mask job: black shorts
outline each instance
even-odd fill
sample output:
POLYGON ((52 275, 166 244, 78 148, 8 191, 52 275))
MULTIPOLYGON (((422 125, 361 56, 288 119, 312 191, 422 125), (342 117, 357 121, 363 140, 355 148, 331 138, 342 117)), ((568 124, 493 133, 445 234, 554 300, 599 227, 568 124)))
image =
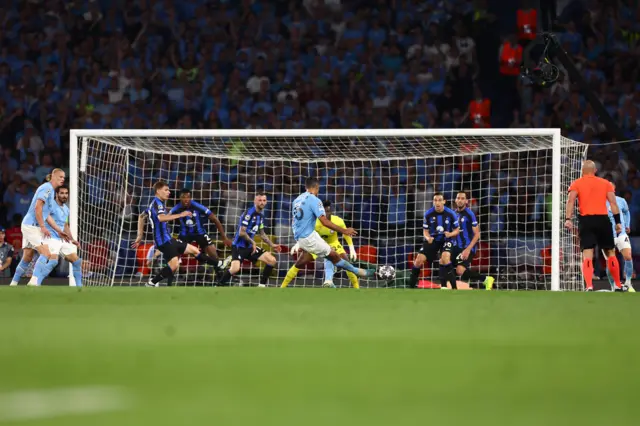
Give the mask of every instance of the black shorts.
POLYGON ((468 269, 470 268, 474 258, 475 254, 472 250, 466 260, 462 260, 460 257, 463 250, 458 247, 457 247, 455 251, 455 258, 453 251, 451 256, 454 257, 454 264, 456 266, 462 266, 468 269))
POLYGON ((181 241, 195 242, 202 250, 214 244, 213 242, 207 234, 199 234, 201 235, 196 235, 184 236, 180 235, 179 237, 181 241))
POLYGON ((608 215, 591 215, 589 216, 579 216, 578 226, 579 232, 581 250, 592 249, 597 245, 600 249, 604 250, 613 249, 615 246, 611 222, 608 215))
POLYGON ((174 258, 183 255, 187 247, 187 243, 172 238, 169 242, 159 246, 157 248, 164 256, 165 262, 168 262, 174 258))
POLYGON ((236 260, 241 262, 247 260, 254 264, 259 260, 259 258, 266 252, 261 248, 256 246, 256 251, 252 254, 252 247, 247 248, 232 246, 232 261, 236 261, 236 260))
POLYGON ((439 259, 440 252, 451 252, 455 250, 455 246, 450 242, 446 242, 443 240, 439 241, 435 240, 430 244, 425 240, 422 246, 418 253, 425 255, 428 261, 432 263, 439 259))

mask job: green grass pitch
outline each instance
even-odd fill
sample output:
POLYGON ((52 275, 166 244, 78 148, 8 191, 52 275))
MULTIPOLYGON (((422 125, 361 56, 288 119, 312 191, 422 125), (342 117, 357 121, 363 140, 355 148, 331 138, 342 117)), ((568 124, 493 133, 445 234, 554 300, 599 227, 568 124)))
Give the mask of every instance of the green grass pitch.
POLYGON ((640 298, 627 294, 523 292, 458 292, 383 290, 200 288, 0 288, 0 394, 6 411, 9 404, 30 404, 23 399, 9 399, 19 391, 101 386, 118 388, 128 404, 120 410, 56 416, 45 410, 30 420, 0 414, 0 424, 69 426, 162 425, 358 426, 435 425, 532 425, 638 425, 640 416, 636 402, 640 383, 640 340, 634 328, 640 318, 640 298))

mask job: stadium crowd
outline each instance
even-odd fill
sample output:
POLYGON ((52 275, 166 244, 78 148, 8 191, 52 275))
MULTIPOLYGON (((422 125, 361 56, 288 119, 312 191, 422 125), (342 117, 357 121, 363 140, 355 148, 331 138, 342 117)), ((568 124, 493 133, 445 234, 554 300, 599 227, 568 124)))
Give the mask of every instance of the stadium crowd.
MULTIPOLYGON (((627 199, 632 213, 632 236, 640 225, 640 143, 602 145, 612 140, 579 90, 564 77, 550 88, 541 89, 525 85, 516 75, 519 69, 503 57, 518 46, 525 46, 539 30, 539 17, 530 12, 539 2, 476 0, 311 0, 295 1, 273 0, 143 0, 15 1, 5 2, 0 10, 0 171, 0 232, 6 228, 6 239, 20 253, 20 222, 38 185, 53 167, 68 168, 69 128, 185 128, 351 128, 560 127, 566 137, 591 144, 590 155, 598 160, 600 175, 615 181, 618 194, 627 199)), ((640 8, 636 0, 560 1, 554 31, 628 139, 638 138, 640 98, 640 8)), ((393 178, 422 191, 426 186, 451 192, 461 185, 455 177, 437 182, 409 181, 412 174, 393 178)), ((205 174, 225 170, 224 190, 239 190, 233 180, 240 164, 199 166, 205 174)), ((515 191, 484 198, 499 206, 520 195, 515 191)), ((134 204, 144 204, 143 190, 132 195, 134 204)), ((537 188, 534 197, 543 197, 547 188, 537 188)), ((141 189, 147 185, 146 176, 139 176, 141 189)), ((225 220, 233 228, 236 218, 225 220)))

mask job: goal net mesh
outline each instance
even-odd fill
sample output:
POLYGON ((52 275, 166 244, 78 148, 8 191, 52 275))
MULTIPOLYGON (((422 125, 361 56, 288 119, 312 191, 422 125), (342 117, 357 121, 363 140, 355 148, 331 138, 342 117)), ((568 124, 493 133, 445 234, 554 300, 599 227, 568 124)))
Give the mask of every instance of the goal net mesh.
MULTIPOLYGON (((193 200, 209 208, 220 220, 232 240, 242 214, 253 205, 254 193, 265 190, 269 198, 264 214, 267 235, 283 248, 268 285, 279 285, 296 258, 288 252, 295 243, 291 228, 293 200, 304 191, 304 178, 315 175, 321 181, 320 198, 331 201, 333 213, 359 232, 354 242, 359 266, 390 264, 397 269, 395 281, 361 280, 361 286, 405 287, 414 255, 423 243, 422 218, 431 206, 434 192, 442 192, 451 209, 458 190, 470 192, 470 207, 478 218, 481 236, 472 268, 494 277, 498 289, 550 289, 551 277, 552 136, 431 136, 409 137, 324 137, 311 134, 307 136, 273 137, 81 137, 79 142, 78 201, 78 239, 83 245, 85 285, 143 285, 167 260, 154 255, 153 239, 148 224, 143 244, 136 249, 130 247, 136 236, 137 218, 154 199, 153 184, 160 179, 167 182, 171 190, 169 208, 180 202, 179 193, 184 187, 191 190, 193 200)), ((582 289, 579 246, 575 233, 562 229, 560 235, 560 286, 566 290, 582 289)), ((569 184, 579 176, 587 145, 562 137, 561 142, 561 206, 563 210, 569 184)), ((214 269, 184 256, 174 280, 174 285, 211 285, 214 280, 214 269)), ((324 268, 321 260, 306 266, 290 286, 319 286, 323 283, 324 268)), ((256 285, 263 265, 243 262, 241 271, 233 280, 232 285, 256 285)), ((203 227, 215 245, 221 260, 230 255, 231 249, 224 245, 214 223, 202 216, 203 227)), ((419 278, 421 288, 438 284, 438 265, 426 264, 419 278)), ((343 271, 334 276, 336 286, 351 285, 343 271)), ((181 231, 178 221, 169 224, 176 238, 181 231)), ((269 247, 255 237, 261 248, 269 247)), ((341 238, 342 246, 349 252, 346 242, 341 238)))

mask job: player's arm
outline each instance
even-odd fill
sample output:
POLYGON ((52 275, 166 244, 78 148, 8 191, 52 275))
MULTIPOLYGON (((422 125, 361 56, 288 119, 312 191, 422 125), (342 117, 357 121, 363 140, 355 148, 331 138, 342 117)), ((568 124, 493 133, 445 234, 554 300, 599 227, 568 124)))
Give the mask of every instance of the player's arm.
POLYGON ((607 193, 607 200, 609 201, 612 213, 614 218, 616 234, 620 234, 622 231, 622 227, 621 222, 620 211, 615 194, 612 190, 607 193))
POLYGON ((277 244, 273 243, 266 233, 263 224, 261 224, 260 227, 260 234, 262 241, 268 244, 271 248, 273 250, 277 252, 280 252, 280 246, 277 244))
POLYGON ((52 236, 45 225, 45 220, 43 216, 43 211, 45 203, 45 200, 39 198, 36 203, 35 210, 35 214, 36 220, 39 226, 44 237, 48 238, 52 236))
POLYGON ((77 246, 78 247, 80 246, 79 242, 73 238, 72 231, 71 233, 69 222, 67 221, 64 226, 64 232, 65 234, 68 238, 70 243, 77 246))
POLYGON ((46 219, 46 221, 54 231, 56 231, 61 238, 67 238, 67 236, 63 230, 59 228, 52 216, 53 215, 49 215, 46 219))
POLYGON ((318 218, 324 227, 333 230, 342 234, 346 236, 354 236, 358 233, 352 228, 344 228, 334 224, 325 216, 327 215, 323 215, 318 218))
POLYGON ((625 228, 626 233, 630 233, 631 215, 628 205, 628 204, 625 199, 621 199, 622 202, 619 205, 623 221, 623 224, 625 228))
POLYGON ((455 212, 451 214, 453 221, 452 225, 454 227, 453 231, 449 232, 445 232, 444 234, 446 238, 453 238, 457 237, 460 233, 459 219, 458 218, 455 212))
MULTIPOLYGON (((349 257, 352 262, 356 260, 357 260, 357 256, 355 248, 353 244, 353 240, 351 236, 347 235, 343 235, 343 237, 349 248, 349 253, 350 253, 349 257)), ((344 228, 346 228, 346 224, 342 218, 340 218, 339 221, 339 225, 343 227, 344 228)))
POLYGON ((192 212, 188 211, 184 211, 178 214, 170 214, 158 213, 157 217, 159 222, 165 222, 174 221, 184 217, 190 217, 193 215, 192 212))
POLYGON ((1 266, 0 264, 0 271, 6 270, 10 267, 14 253, 13 249, 10 249, 7 254, 7 258, 5 260, 1 266))
POLYGON ((227 236, 223 225, 216 215, 213 213, 208 209, 209 211, 208 219, 215 224, 216 227, 220 236, 223 241, 224 245, 228 246, 229 248, 232 244, 232 242, 227 236))
POLYGON ((578 196, 577 190, 570 190, 568 196, 565 208, 565 226, 570 230, 573 226, 572 219, 576 201, 578 196))
POLYGON ((256 244, 254 240, 248 235, 247 230, 247 226, 243 225, 240 227, 239 234, 238 232, 239 237, 251 244, 255 251, 256 244))
POLYGON ((146 212, 141 213, 138 218, 137 235, 136 240, 131 245, 132 248, 137 248, 142 240, 143 237, 146 220, 148 213, 148 211, 144 211, 146 212))

